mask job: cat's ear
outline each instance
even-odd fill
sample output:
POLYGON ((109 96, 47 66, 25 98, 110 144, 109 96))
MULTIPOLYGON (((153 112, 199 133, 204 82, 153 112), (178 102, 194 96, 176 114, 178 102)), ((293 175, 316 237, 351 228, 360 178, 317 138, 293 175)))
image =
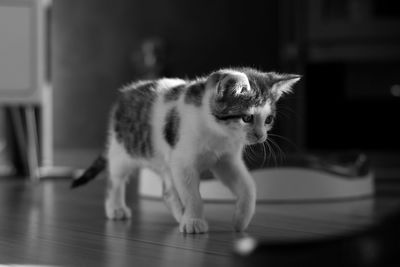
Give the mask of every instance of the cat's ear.
POLYGON ((231 70, 221 70, 211 74, 208 79, 207 85, 215 88, 217 98, 222 98, 226 96, 236 96, 250 92, 250 85, 247 76, 243 73, 231 70))
POLYGON ((279 98, 284 94, 292 92, 293 85, 298 82, 301 78, 301 75, 295 74, 285 74, 271 73, 273 85, 272 88, 273 95, 274 93, 278 99, 279 98))

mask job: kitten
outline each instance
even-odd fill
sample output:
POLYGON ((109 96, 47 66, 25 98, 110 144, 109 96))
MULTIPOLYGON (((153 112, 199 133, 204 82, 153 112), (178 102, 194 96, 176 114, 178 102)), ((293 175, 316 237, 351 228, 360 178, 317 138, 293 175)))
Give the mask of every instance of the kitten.
POLYGON ((199 173, 208 169, 230 189, 237 198, 233 221, 235 230, 242 231, 246 229, 255 211, 256 189, 251 176, 242 159, 242 149, 247 145, 265 142, 267 138, 267 133, 272 127, 276 114, 276 103, 283 94, 291 91, 291 87, 300 79, 299 75, 270 72, 265 73, 249 68, 223 69, 212 73, 208 76, 191 81, 176 79, 164 79, 136 82, 122 89, 111 114, 107 149, 81 177, 73 181, 72 187, 76 187, 89 181, 107 166, 109 176, 108 181, 108 189, 105 205, 106 216, 110 219, 127 219, 132 215, 125 202, 125 185, 129 177, 138 175, 140 168, 150 168, 162 177, 163 187, 163 198, 179 225, 179 231, 187 233, 203 233, 208 231, 208 225, 204 218, 202 201, 199 191, 199 173))

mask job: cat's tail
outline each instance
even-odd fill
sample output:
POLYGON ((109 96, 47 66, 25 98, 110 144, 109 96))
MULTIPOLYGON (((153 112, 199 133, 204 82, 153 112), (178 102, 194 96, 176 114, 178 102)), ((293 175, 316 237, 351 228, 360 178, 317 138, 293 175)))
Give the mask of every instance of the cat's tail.
POLYGON ((85 170, 82 175, 77 178, 75 178, 71 184, 71 189, 78 187, 87 183, 96 178, 96 176, 100 173, 105 169, 107 164, 107 159, 103 156, 105 155, 101 155, 96 158, 96 159, 91 165, 88 169, 85 170))

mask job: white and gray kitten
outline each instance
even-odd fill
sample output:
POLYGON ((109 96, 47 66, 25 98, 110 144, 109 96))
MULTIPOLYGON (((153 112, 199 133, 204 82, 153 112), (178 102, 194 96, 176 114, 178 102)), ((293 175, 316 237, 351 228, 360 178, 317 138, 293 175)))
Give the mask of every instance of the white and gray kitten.
POLYGON ((162 179, 164 200, 179 225, 179 231, 187 233, 203 233, 208 231, 208 224, 204 218, 202 201, 199 191, 199 174, 205 170, 209 170, 229 188, 237 198, 233 222, 235 230, 242 231, 246 229, 255 211, 256 189, 251 176, 242 158, 243 146, 265 142, 276 115, 276 103, 283 93, 290 92, 293 85, 300 79, 299 75, 270 72, 265 73, 249 68, 235 68, 216 71, 205 77, 190 81, 179 79, 164 79, 136 82, 122 89, 111 113, 108 141, 104 156, 100 156, 81 177, 73 181, 72 188, 92 180, 103 169, 108 166, 108 189, 105 205, 106 214, 109 219, 127 219, 132 215, 125 202, 125 188, 128 178, 139 175, 140 168, 148 168, 156 172, 162 179))

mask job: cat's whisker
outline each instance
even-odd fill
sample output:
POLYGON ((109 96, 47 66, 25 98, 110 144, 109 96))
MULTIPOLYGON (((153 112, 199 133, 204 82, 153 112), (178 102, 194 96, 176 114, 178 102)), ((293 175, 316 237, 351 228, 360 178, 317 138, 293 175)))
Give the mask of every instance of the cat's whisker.
POLYGON ((267 157, 266 152, 267 154, 266 150, 265 143, 262 143, 263 157, 262 163, 261 167, 264 167, 266 162, 267 157))
POLYGON ((283 112, 281 112, 276 116, 279 117, 285 117, 286 119, 290 119, 290 116, 287 114, 283 112))
POLYGON ((268 133, 268 135, 271 135, 269 136, 280 138, 280 139, 285 141, 289 144, 294 148, 297 150, 301 150, 300 149, 294 142, 287 138, 283 136, 276 134, 268 133))
POLYGON ((252 161, 250 153, 248 146, 246 146, 244 147, 244 151, 243 155, 244 153, 244 158, 249 161, 251 162, 252 161))
POLYGON ((270 151, 269 155, 271 159, 272 158, 276 167, 277 164, 276 158, 275 156, 275 152, 272 147, 269 143, 269 142, 268 138, 265 143, 268 147, 269 153, 270 151))
POLYGON ((289 119, 293 117, 294 112, 291 112, 291 110, 279 110, 278 114, 277 112, 277 117, 286 117, 284 118, 289 119))
POLYGON ((273 139, 269 139, 269 140, 271 144, 271 146, 276 148, 277 162, 279 164, 281 164, 283 161, 283 154, 284 154, 282 150, 279 146, 273 139))
POLYGON ((274 165, 275 167, 278 166, 278 162, 277 153, 275 150, 273 144, 272 146, 272 142, 270 145, 273 152, 274 165))
POLYGON ((275 166, 277 166, 282 162, 281 157, 281 151, 279 146, 277 146, 277 145, 272 139, 268 139, 268 140, 270 143, 271 147, 274 152, 274 160, 275 166), (275 146, 278 149, 274 149, 275 146))
POLYGON ((267 159, 267 153, 264 142, 260 144, 252 145, 247 148, 248 152, 249 153, 246 153, 247 158, 252 161, 249 163, 252 163, 260 168, 264 167, 267 159), (260 154, 261 152, 261 156, 260 154))
POLYGON ((252 153, 253 151, 254 159, 254 163, 257 164, 259 163, 260 159, 260 157, 258 149, 256 151, 256 148, 260 148, 259 147, 258 143, 257 145, 251 147, 252 153))
POLYGON ((271 147, 273 148, 275 156, 275 167, 280 166, 278 165, 282 162, 281 159, 281 153, 279 149, 278 147, 278 149, 274 149, 275 146, 276 148, 276 144, 274 144, 274 143, 270 138, 271 147))
POLYGON ((282 109, 289 112, 293 114, 296 113, 293 111, 295 110, 287 106, 279 106, 278 109, 279 107, 279 112, 282 112, 282 109))
POLYGON ((269 139, 269 140, 271 143, 271 145, 274 145, 277 149, 279 153, 281 164, 285 161, 285 154, 281 148, 279 146, 273 139, 269 139))
POLYGON ((246 158, 249 162, 249 163, 253 164, 257 163, 257 156, 254 151, 252 147, 253 146, 245 146, 245 152, 244 154, 246 158))

